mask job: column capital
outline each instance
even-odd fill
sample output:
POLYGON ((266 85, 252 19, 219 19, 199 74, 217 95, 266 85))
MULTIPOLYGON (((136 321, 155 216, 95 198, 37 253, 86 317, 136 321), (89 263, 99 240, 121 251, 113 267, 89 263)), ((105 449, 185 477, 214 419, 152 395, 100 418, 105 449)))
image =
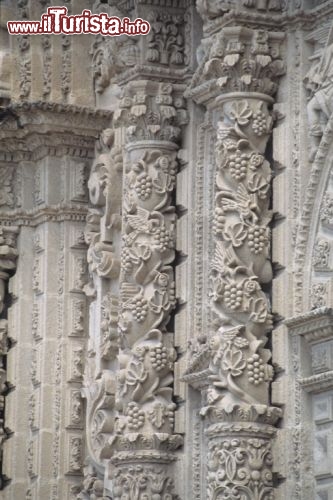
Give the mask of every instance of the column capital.
POLYGON ((262 29, 254 29, 241 26, 223 27, 218 33, 212 35, 208 38, 204 39, 199 50, 200 57, 198 69, 193 77, 187 96, 193 98, 199 103, 212 108, 220 103, 216 98, 228 98, 224 94, 240 93, 244 96, 250 96, 254 93, 265 99, 272 97, 276 92, 278 85, 277 80, 284 72, 284 66, 281 48, 285 33, 269 31, 262 29))

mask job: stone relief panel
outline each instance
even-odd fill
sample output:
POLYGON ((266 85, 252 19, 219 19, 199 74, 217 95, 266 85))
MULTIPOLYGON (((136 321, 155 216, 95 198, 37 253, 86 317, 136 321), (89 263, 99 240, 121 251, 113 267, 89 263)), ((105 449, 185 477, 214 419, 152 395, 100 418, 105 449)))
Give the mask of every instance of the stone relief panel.
POLYGON ((330 74, 332 70, 332 20, 323 22, 321 26, 305 36, 305 41, 310 49, 310 67, 305 76, 304 81, 308 102, 307 106, 308 128, 307 132, 310 146, 308 158, 310 173, 308 181, 305 186, 305 199, 300 215, 296 240, 296 269, 297 283, 295 292, 297 312, 301 312, 307 306, 313 309, 322 307, 330 304, 332 300, 332 244, 331 205, 333 188, 332 167, 330 152, 330 139, 332 127, 332 114, 330 93, 332 89, 330 74), (301 298, 301 282, 308 284, 309 296, 301 298), (304 272, 306 259, 311 260, 311 271, 310 275, 304 272))
POLYGON ((292 417, 294 425, 292 434, 293 450, 290 459, 295 461, 293 472, 298 484, 297 498, 304 498, 329 499, 333 490, 333 471, 332 467, 333 459, 332 437, 333 429, 333 399, 332 330, 332 309, 322 308, 287 321, 292 349, 294 376, 292 385, 293 399, 296 398, 297 406, 292 417), (303 456, 303 460, 299 459, 303 456))
POLYGON ((318 215, 317 222, 313 216, 313 223, 316 224, 316 233, 312 250, 312 274, 311 297, 311 308, 327 306, 331 304, 333 298, 332 293, 333 267, 332 255, 333 235, 333 228, 331 214, 333 207, 333 186, 332 167, 329 163, 329 168, 323 171, 323 175, 328 177, 325 189, 322 194, 320 203, 315 214, 318 215))

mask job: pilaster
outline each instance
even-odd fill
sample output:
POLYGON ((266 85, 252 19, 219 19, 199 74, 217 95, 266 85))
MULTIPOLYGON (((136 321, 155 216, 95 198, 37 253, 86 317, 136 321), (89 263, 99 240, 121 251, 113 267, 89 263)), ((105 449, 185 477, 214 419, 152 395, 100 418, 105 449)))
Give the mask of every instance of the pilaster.
POLYGON ((7 354, 8 379, 11 388, 5 405, 5 420, 11 436, 4 444, 3 467, 5 476, 10 479, 3 492, 4 499, 29 498, 76 498, 83 475, 85 447, 83 430, 84 426, 84 410, 81 392, 86 344, 87 318, 87 302, 83 289, 87 281, 87 249, 83 234, 88 202, 87 173, 88 161, 93 156, 95 137, 99 130, 106 127, 110 118, 110 113, 96 112, 83 108, 43 103, 23 103, 3 108, 4 118, 0 133, 1 163, 11 175, 6 191, 7 197, 1 205, 0 221, 6 228, 19 227, 18 252, 23 258, 18 260, 19 272, 12 280, 11 291, 13 299, 8 318, 12 347, 7 354))

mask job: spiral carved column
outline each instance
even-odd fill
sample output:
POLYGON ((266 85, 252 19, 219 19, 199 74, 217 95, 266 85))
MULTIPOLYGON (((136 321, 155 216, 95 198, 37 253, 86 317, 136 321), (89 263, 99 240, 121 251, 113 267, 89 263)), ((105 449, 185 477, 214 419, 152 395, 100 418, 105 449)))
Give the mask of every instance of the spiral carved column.
POLYGON ((272 112, 273 98, 277 88, 276 79, 284 70, 279 55, 279 47, 282 37, 281 33, 270 33, 237 26, 224 28, 211 39, 189 95, 208 108, 216 134, 215 159, 215 189, 212 222, 213 256, 210 267, 210 285, 211 331, 207 339, 193 353, 185 378, 192 386, 201 390, 203 395, 201 414, 205 420, 205 431, 207 438, 207 499, 212 500, 247 498, 253 500, 273 499, 273 481, 271 443, 275 432, 274 425, 282 413, 279 408, 270 407, 269 390, 273 375, 270 351, 267 347, 267 336, 272 328, 272 317, 268 295, 272 274, 270 255, 270 223, 273 215, 270 209, 271 166, 265 157, 266 146, 271 134, 274 121, 272 112))
POLYGON ((181 435, 174 434, 174 414, 176 406, 173 400, 173 365, 176 358, 176 352, 173 346, 173 333, 168 324, 175 305, 174 261, 175 257, 175 227, 176 217, 173 196, 176 181, 178 140, 181 126, 186 120, 184 100, 180 95, 181 86, 143 81, 129 83, 114 121, 126 131, 127 141, 124 166, 122 248, 120 286, 121 294, 119 327, 120 335, 119 368, 116 391, 116 406, 118 413, 118 434, 113 445, 115 450, 112 459, 113 468, 114 500, 128 498, 175 499, 170 467, 176 457, 174 452, 182 443, 181 435))

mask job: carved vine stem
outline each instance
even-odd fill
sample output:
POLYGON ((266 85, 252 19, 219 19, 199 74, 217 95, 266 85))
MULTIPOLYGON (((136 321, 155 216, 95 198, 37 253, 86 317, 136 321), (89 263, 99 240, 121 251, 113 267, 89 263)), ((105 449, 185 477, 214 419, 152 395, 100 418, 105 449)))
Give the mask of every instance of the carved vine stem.
POLYGON ((114 500, 127 497, 134 500, 162 498, 176 499, 168 466, 176 459, 173 450, 178 448, 182 441, 180 436, 174 434, 174 414, 176 406, 173 400, 173 365, 176 355, 173 345, 173 332, 167 325, 175 306, 174 260, 175 256, 175 227, 176 217, 173 199, 177 168, 177 143, 180 133, 180 127, 186 120, 184 101, 180 96, 181 88, 172 85, 145 81, 129 82, 124 92, 116 122, 126 130, 127 144, 124 171, 121 277, 121 301, 119 325, 120 333, 119 372, 117 377, 116 406, 118 413, 118 433, 113 444, 116 450, 112 459, 114 467, 114 500))
POLYGON ((214 249, 210 277, 211 286, 210 303, 213 318, 211 335, 208 344, 201 349, 207 362, 205 374, 209 382, 194 383, 194 369, 190 366, 185 379, 203 390, 205 403, 201 412, 207 421, 208 451, 207 499, 212 500, 226 498, 260 500, 273 499, 271 439, 274 434, 273 425, 281 412, 269 406, 269 386, 273 376, 270 350, 266 348, 267 334, 273 328, 267 289, 272 279, 270 256, 270 223, 272 214, 269 208, 270 200, 271 167, 265 156, 266 146, 272 130, 273 120, 271 109, 276 88, 276 77, 283 71, 278 49, 281 37, 279 33, 270 33, 231 26, 213 37, 201 67, 201 79, 212 82, 210 95, 203 96, 203 90, 198 87, 191 92, 197 101, 205 103, 212 110, 217 138, 215 153, 216 162, 213 231, 214 249))
POLYGON ((6 376, 6 357, 9 347, 7 314, 6 301, 7 283, 11 275, 15 272, 16 266, 16 261, 18 253, 16 247, 16 240, 18 231, 18 227, 4 227, 0 226, 0 490, 3 488, 5 479, 2 475, 2 446, 4 441, 8 436, 8 430, 5 425, 5 395, 8 389, 8 382, 6 376))
POLYGON ((115 431, 115 383, 118 366, 118 325, 120 254, 119 243, 120 237, 121 219, 122 152, 115 144, 114 129, 105 129, 96 144, 96 156, 92 166, 88 183, 91 206, 89 210, 85 232, 85 239, 89 246, 87 255, 89 268, 90 281, 84 290, 91 301, 89 335, 83 392, 86 400, 86 425, 87 459, 83 487, 78 498, 84 499, 95 498, 104 498, 104 479, 106 462, 111 456, 109 440, 115 431))

